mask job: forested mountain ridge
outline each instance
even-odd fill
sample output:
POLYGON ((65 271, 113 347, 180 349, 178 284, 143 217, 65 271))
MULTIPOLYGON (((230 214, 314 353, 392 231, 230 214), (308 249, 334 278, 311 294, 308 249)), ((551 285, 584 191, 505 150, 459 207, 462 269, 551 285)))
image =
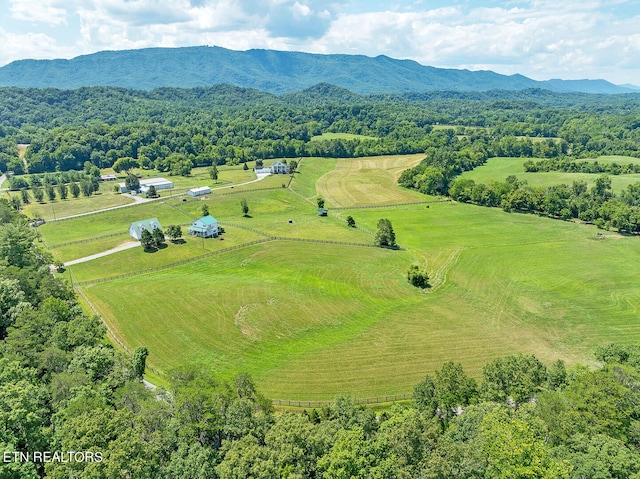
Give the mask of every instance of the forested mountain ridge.
POLYGON ((328 82, 360 94, 417 92, 438 90, 483 91, 495 89, 514 90, 541 88, 556 91, 578 91, 592 93, 624 93, 634 91, 602 80, 561 81, 536 81, 521 75, 506 76, 490 71, 475 71, 437 68, 423 65, 411 60, 400 60, 381 55, 374 58, 361 55, 323 54, 261 50, 236 51, 218 47, 155 48, 121 51, 105 51, 77 57, 70 60, 19 60, 0 68, 0 86, 73 89, 85 86, 115 86, 148 90, 161 87, 191 88, 223 83, 279 94, 302 90, 321 82, 328 82))

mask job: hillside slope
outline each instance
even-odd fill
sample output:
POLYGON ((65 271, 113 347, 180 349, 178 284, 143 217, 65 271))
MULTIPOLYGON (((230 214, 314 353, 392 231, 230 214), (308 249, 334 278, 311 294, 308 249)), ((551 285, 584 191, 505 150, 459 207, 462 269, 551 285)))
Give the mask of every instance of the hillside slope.
POLYGON ((303 90, 324 81, 359 94, 417 92, 440 90, 458 91, 515 90, 541 88, 557 91, 576 91, 592 93, 626 93, 634 90, 617 86, 603 80, 571 82, 556 80, 549 82, 536 81, 520 75, 504 76, 491 71, 475 71, 437 68, 423 65, 411 60, 398 60, 384 56, 372 57, 336 54, 327 55, 269 50, 236 51, 218 47, 156 48, 121 51, 104 51, 67 60, 19 60, 0 68, 0 86, 72 89, 88 86, 111 86, 147 90, 162 87, 190 88, 223 83, 278 94, 303 90))

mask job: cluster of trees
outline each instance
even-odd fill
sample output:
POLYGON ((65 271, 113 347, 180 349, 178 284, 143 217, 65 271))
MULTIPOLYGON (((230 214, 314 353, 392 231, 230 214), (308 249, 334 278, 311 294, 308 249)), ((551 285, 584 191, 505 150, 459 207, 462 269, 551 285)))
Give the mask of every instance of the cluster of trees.
POLYGON ((568 371, 561 360, 547 367, 533 356, 522 354, 495 359, 484 366, 479 380, 469 377, 459 363, 449 362, 415 386, 412 402, 379 412, 357 405, 348 397, 339 397, 329 405, 301 413, 274 413, 271 403, 258 392, 250 377, 243 374, 225 382, 201 370, 185 368, 174 371, 168 379, 169 389, 150 391, 141 383, 148 351, 141 346, 130 357, 104 343, 105 330, 98 318, 84 315, 71 288, 53 277, 48 266, 52 258, 34 242, 35 234, 6 200, 0 199, 0 439, 5 459, 0 465, 0 476, 10 478, 166 478, 229 479, 250 477, 367 478, 521 478, 637 477, 640 471, 640 347, 611 345, 597 349, 596 357, 604 366, 594 371, 579 367, 568 371), (33 451, 81 452, 84 461, 33 462, 33 451), (29 461, 14 460, 14 453, 32 454, 29 461))
POLYGON ((528 160, 523 163, 525 172, 537 172, 542 171, 546 172, 553 171, 559 171, 573 173, 587 173, 594 174, 603 173, 615 175, 626 174, 635 174, 640 173, 640 164, 630 163, 625 165, 621 165, 615 162, 609 163, 600 163, 596 160, 592 161, 576 161, 575 158, 564 156, 559 156, 553 158, 536 161, 528 160))
POLYGON ((514 176, 510 176, 503 182, 477 183, 473 180, 460 178, 454 181, 449 191, 450 196, 458 201, 493 207, 501 207, 506 211, 535 213, 565 220, 575 219, 594 224, 603 229, 616 228, 620 233, 640 234, 640 182, 628 185, 618 198, 612 192, 610 176, 602 175, 597 178, 593 187, 589 189, 586 182, 581 180, 575 181, 570 185, 563 184, 544 187, 533 187, 514 176))
POLYGON ((165 236, 163 230, 160 228, 153 228, 152 231, 145 229, 141 232, 141 236, 140 241, 145 251, 150 251, 158 249, 162 247, 165 243, 165 236))

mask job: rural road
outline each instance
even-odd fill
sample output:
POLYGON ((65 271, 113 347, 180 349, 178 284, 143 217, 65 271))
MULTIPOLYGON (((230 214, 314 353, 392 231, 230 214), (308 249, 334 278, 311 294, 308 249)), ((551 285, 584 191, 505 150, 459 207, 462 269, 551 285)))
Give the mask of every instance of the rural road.
POLYGON ((64 266, 68 266, 89 261, 109 255, 114 253, 141 246, 141 243, 138 241, 130 241, 119 246, 96 254, 73 260, 64 263, 64 266))
MULTIPOLYGON (((73 218, 91 215, 97 213, 119 209, 132 206, 132 204, 130 203, 125 205, 121 205, 94 211, 61 217, 51 220, 52 219, 46 221, 50 222, 58 221, 73 218)), ((177 194, 155 199, 149 199, 140 197, 136 195, 125 194, 133 199, 135 204, 146 203, 146 202, 164 200, 168 198, 183 196, 186 193, 177 194)), ((242 186, 263 180, 265 177, 270 176, 270 172, 266 174, 258 174, 257 179, 235 185, 223 186, 216 188, 210 188, 214 191, 242 186)))

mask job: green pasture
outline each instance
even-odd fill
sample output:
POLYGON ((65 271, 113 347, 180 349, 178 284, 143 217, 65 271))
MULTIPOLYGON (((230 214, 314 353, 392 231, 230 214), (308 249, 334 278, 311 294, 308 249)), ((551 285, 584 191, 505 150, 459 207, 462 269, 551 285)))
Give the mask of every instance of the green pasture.
POLYGON ((238 228, 227 227, 225 234, 217 238, 211 238, 203 239, 187 235, 184 227, 183 242, 175 243, 167 241, 165 247, 151 252, 145 251, 142 247, 130 249, 112 254, 101 258, 70 266, 74 281, 79 282, 104 278, 152 269, 203 255, 211 252, 264 238, 256 233, 238 228))
POLYGON ((385 156, 350 159, 338 159, 334 168, 326 173, 317 180, 316 187, 318 195, 324 198, 328 207, 342 207, 416 202, 425 200, 425 196, 416 192, 401 188, 397 184, 397 179, 404 170, 417 164, 424 158, 424 154, 385 156))
MULTIPOLYGON (((534 354, 547 363, 560 358, 570 364, 594 364, 593 348, 610 342, 637 343, 640 339, 637 311, 640 307, 638 238, 604 233, 591 226, 447 201, 420 205, 346 209, 338 212, 341 218, 351 215, 358 225, 374 232, 379 218, 390 219, 402 250, 280 240, 244 247, 166 269, 81 287, 122 341, 130 347, 145 346, 150 349, 149 364, 165 372, 184 364, 198 364, 225 378, 245 370, 255 378, 261 391, 273 399, 327 400, 344 393, 363 398, 410 392, 416 383, 448 361, 460 361, 469 373, 479 378, 482 365, 495 357, 521 352, 534 354), (433 288, 424 293, 408 285, 405 272, 413 262, 427 266, 433 288)), ((314 197, 322 195, 330 206, 379 205, 427 200, 426 196, 398 188, 394 181, 403 169, 422 160, 420 155, 345 160, 305 158, 289 189, 255 190, 225 189, 197 199, 179 197, 43 225, 39 230, 47 243, 54 245, 74 240, 92 240, 52 249, 55 257, 67 261, 108 249, 126 241, 129 222, 157 216, 163 226, 187 223, 200 215, 204 204, 225 228, 224 240, 186 237, 184 244, 172 244, 152 254, 136 248, 70 267, 74 282, 104 278, 172 264, 218 250, 260 239, 265 235, 292 238, 372 243, 373 237, 333 216, 318 217, 314 197), (244 197, 249 205, 249 217, 243 217, 240 202, 244 197), (99 238, 110 233, 122 233, 110 238, 99 238)), ((553 184, 596 175, 523 172, 523 159, 494 159, 472 172, 478 181, 502 180, 511 173, 534 184, 553 184), (572 179, 557 181, 562 174, 572 179)), ((270 177, 247 186, 257 188, 273 180, 278 187, 285 177, 270 177)), ((611 177, 616 189, 635 175, 611 177)), ((606 157, 597 161, 627 162, 635 160, 606 157)))
POLYGON ((256 229, 272 236, 340 241, 373 243, 373 239, 368 235, 357 229, 348 227, 345 223, 331 216, 321 218, 317 214, 317 205, 307 203, 286 188, 264 191, 249 191, 244 194, 229 193, 225 195, 209 196, 209 199, 183 202, 175 198, 172 203, 194 217, 198 217, 202 211, 202 206, 206 204, 210 213, 223 224, 230 223, 256 229), (241 204, 242 199, 246 199, 249 209, 249 217, 244 217, 242 213, 241 204))
POLYGON ((72 215, 86 213, 97 210, 134 203, 132 199, 128 197, 115 194, 106 194, 90 197, 80 197, 77 199, 70 198, 66 200, 62 200, 58 199, 53 202, 38 203, 34 202, 24 206, 24 212, 27 216, 35 218, 43 218, 48 221, 57 218, 66 217, 72 215))
POLYGON ((150 218, 157 217, 162 227, 174 224, 180 224, 192 221, 190 217, 182 212, 168 205, 163 201, 154 201, 141 204, 61 221, 46 223, 38 228, 42 237, 47 243, 52 245, 74 241, 94 238, 110 234, 128 232, 129 227, 132 222, 150 218))
POLYGON ((319 178, 328 172, 334 169, 338 160, 334 158, 305 158, 301 159, 298 168, 290 185, 290 188, 305 198, 315 203, 318 193, 316 185, 319 178))
MULTIPOLYGON (((564 183, 569 185, 578 180, 586 181, 589 187, 593 186, 596 180, 601 174, 555 172, 525 172, 523 165, 529 158, 511 158, 497 157, 488 159, 486 164, 464 173, 461 177, 475 180, 477 182, 503 181, 508 175, 514 175, 522 180, 526 180, 529 185, 537 187, 555 185, 564 183)), ((610 175, 613 191, 618 193, 624 189, 630 184, 640 181, 640 174, 630 174, 626 175, 610 175)), ((640 163, 638 158, 615 156, 607 156, 595 159, 579 160, 580 161, 597 161, 603 164, 616 162, 621 165, 632 163, 640 163)), ((532 159, 537 162, 540 159, 532 159)))
POLYGON ((164 371, 185 363, 201 364, 224 376, 247 370, 270 398, 327 400, 342 392, 364 397, 410 392, 413 385, 448 360, 460 361, 469 373, 479 376, 481 366, 493 357, 520 352, 533 353, 547 363, 559 358, 571 363, 593 364, 593 348, 611 342, 631 343, 640 340, 640 326, 634 318, 640 303, 637 266, 640 256, 636 238, 613 235, 597 240, 595 227, 464 204, 445 202, 429 205, 345 211, 361 225, 373 230, 379 218, 389 218, 405 251, 274 241, 156 273, 89 286, 85 291, 129 347, 144 345, 151 349, 150 364, 164 371), (433 290, 423 293, 406 284, 405 271, 414 262, 426 264, 432 278, 433 290))
POLYGON ((351 140, 376 139, 376 137, 364 135, 355 134, 347 133, 337 133, 327 132, 320 135, 314 136, 311 139, 311 141, 317 141, 337 139, 351 140))
POLYGON ((72 244, 59 246, 55 244, 50 244, 50 251, 53 255, 55 259, 65 262, 97 254, 114 248, 134 240, 130 236, 127 231, 114 236, 110 236, 105 238, 100 237, 72 244))

